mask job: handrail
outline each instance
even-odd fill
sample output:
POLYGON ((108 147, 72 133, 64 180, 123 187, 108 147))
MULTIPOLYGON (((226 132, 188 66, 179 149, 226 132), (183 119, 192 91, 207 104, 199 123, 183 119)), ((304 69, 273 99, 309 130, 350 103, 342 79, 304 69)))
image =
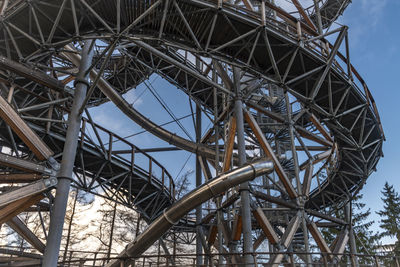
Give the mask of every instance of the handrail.
MULTIPOLYGON (((299 41, 307 42, 307 39, 313 39, 312 42, 315 46, 308 45, 307 47, 310 51, 318 53, 316 54, 325 58, 329 56, 331 51, 327 51, 327 49, 333 49, 333 45, 322 35, 319 39, 320 34, 314 30, 305 23, 279 7, 265 1, 267 7, 277 12, 277 16, 287 23, 285 26, 290 26, 284 28, 277 24, 277 21, 270 17, 268 17, 268 23, 279 28, 290 35, 297 35, 299 41), (321 47, 320 43, 325 43, 328 47, 321 47), (300 26, 300 32, 296 29, 297 25, 300 26), (321 48, 321 52, 317 49, 315 48, 321 48)), ((367 85, 355 68, 341 52, 337 51, 335 58, 334 68, 345 77, 349 79, 353 79, 352 74, 356 77, 358 81, 362 86, 364 90, 364 96, 369 106, 372 110, 379 125, 384 140, 386 140, 381 121, 374 98, 373 98, 367 85), (349 68, 347 73, 341 68, 336 59, 340 59, 349 68)), ((235 5, 227 3, 222 4, 233 9, 240 9, 240 11, 251 17, 261 21, 262 19, 260 12, 254 11, 235 5)), ((352 84, 358 89, 356 83, 352 84)), ((216 2, 211 0, 207 0, 211 2, 216 2)))
MULTIPOLYGON (((127 164, 131 166, 131 171, 133 171, 133 166, 135 166, 135 154, 140 153, 144 155, 149 161, 148 170, 147 170, 137 164, 136 166, 149 174, 148 178, 150 183, 153 181, 153 176, 162 186, 163 190, 166 189, 169 193, 172 200, 176 199, 175 198, 175 184, 173 178, 163 165, 162 165, 154 158, 144 151, 128 141, 122 137, 99 125, 93 122, 86 118, 82 118, 81 139, 85 139, 84 137, 88 135, 84 133, 87 129, 86 125, 89 123, 92 127, 93 131, 99 130, 103 132, 107 135, 106 139, 109 140, 108 147, 104 152, 110 161, 112 157, 118 158, 118 159, 123 161, 127 164), (113 147, 112 144, 119 141, 122 142, 130 147, 131 160, 129 160, 112 152, 113 147), (161 177, 158 177, 153 174, 152 175, 153 163, 161 169, 161 177), (169 184, 165 184, 166 180, 168 180, 169 184)), ((99 146, 92 140, 86 137, 85 143, 89 142, 94 145, 99 146)), ((100 144, 100 146, 104 146, 104 144, 100 144)))

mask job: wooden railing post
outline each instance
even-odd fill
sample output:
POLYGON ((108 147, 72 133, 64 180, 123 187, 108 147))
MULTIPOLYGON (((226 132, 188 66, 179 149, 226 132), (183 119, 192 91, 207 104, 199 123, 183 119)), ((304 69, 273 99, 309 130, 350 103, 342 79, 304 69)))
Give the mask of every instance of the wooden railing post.
POLYGON ((380 265, 379 260, 377 255, 374 256, 375 261, 375 265, 376 267, 380 267, 380 265))
POLYGON ((323 266, 326 267, 328 267, 327 254, 326 253, 322 253, 323 262, 323 266))
POLYGON ((96 266, 97 256, 97 252, 95 252, 93 262, 93 266, 96 266))

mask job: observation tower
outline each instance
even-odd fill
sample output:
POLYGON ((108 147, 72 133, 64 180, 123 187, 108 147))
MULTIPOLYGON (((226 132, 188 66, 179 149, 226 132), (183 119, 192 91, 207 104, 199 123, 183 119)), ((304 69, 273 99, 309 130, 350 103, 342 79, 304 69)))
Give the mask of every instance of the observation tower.
MULTIPOLYGON (((341 0, 2 0, 0 12, 0 169, 0 224, 7 224, 32 247, 29 252, 0 247, 1 262, 8 266, 99 266, 330 266, 340 263, 344 266, 358 266, 365 258, 357 251, 352 223, 351 199, 364 185, 381 157, 384 134, 375 102, 366 83, 351 62, 348 28, 335 22, 351 1, 341 0), (96 259, 96 255, 86 256, 78 264, 73 255, 66 260, 61 255, 69 255, 60 245, 65 236, 63 230, 69 192, 75 188, 133 209, 148 226, 117 255, 96 259), (192 116, 192 130, 187 135, 184 127, 162 98, 156 97, 173 119, 171 128, 157 122, 157 114, 144 114, 124 96, 144 84, 150 85, 155 96, 164 89, 151 82, 150 77, 158 77, 180 92, 185 105, 179 106, 192 116), (142 148, 129 139, 96 121, 91 111, 110 103, 130 120, 163 143, 162 147, 142 148), (158 156, 183 151, 195 155, 195 181, 191 191, 178 198, 174 166, 164 165, 158 156), (25 213, 38 213, 45 238, 38 237, 22 220, 25 213), (333 228, 336 235, 330 244, 321 233, 333 228), (173 247, 178 244, 186 246, 185 255, 179 255, 173 247), (158 244, 163 248, 155 254, 147 251, 158 244), (45 212, 50 220, 42 219, 45 212)), ((177 158, 181 165, 186 158, 177 158)))

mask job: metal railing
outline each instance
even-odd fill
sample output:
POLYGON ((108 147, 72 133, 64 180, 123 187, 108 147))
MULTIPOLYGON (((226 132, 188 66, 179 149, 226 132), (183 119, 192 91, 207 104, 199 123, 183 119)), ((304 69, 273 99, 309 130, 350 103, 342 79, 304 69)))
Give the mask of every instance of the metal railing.
POLYGON ((80 144, 90 146, 102 152, 104 156, 107 160, 121 163, 126 166, 129 166, 131 172, 135 172, 135 168, 144 174, 148 180, 148 182, 159 186, 168 193, 172 201, 175 199, 175 184, 171 175, 158 161, 145 152, 122 137, 101 126, 86 118, 82 118, 82 123, 80 137, 80 144), (92 138, 92 134, 96 137, 92 138))
MULTIPOLYGON (((336 267, 353 266, 357 263, 359 267, 400 267, 400 256, 389 255, 388 253, 384 254, 353 254, 345 253, 341 254, 331 253, 324 253, 286 252, 282 253, 276 252, 259 252, 255 253, 251 253, 254 261, 254 266, 286 266, 295 267, 308 266, 301 259, 308 255, 311 257, 313 267, 336 267), (270 264, 269 261, 272 257, 279 254, 284 254, 284 261, 277 265, 270 264)), ((181 266, 196 266, 196 258, 197 254, 188 254, 181 253, 177 254, 144 255, 139 258, 119 258, 126 266, 145 267, 158 266, 172 266, 176 267, 181 266)), ((70 251, 67 261, 59 262, 65 266, 104 266, 110 259, 116 259, 115 254, 111 254, 111 258, 107 258, 105 252, 94 252, 70 251)), ((204 264, 200 266, 247 266, 240 261, 244 254, 240 253, 213 253, 211 254, 201 254, 204 258, 204 264), (220 255, 224 258, 223 263, 219 262, 220 255), (232 264, 230 261, 235 257, 236 263, 232 264)))

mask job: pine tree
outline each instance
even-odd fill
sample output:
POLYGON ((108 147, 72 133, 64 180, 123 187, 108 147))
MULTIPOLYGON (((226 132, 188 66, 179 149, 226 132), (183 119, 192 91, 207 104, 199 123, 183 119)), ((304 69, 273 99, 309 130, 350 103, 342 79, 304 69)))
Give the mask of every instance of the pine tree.
POLYGON ((366 211, 365 208, 366 204, 361 201, 363 195, 361 194, 356 196, 353 200, 353 228, 355 233, 357 250, 360 253, 368 254, 374 251, 379 242, 380 238, 378 234, 373 232, 370 228, 374 223, 374 221, 370 221, 369 218, 371 211, 369 207, 366 211))
MULTIPOLYGON (((353 198, 352 203, 352 218, 353 228, 355 235, 357 252, 363 254, 372 254, 379 242, 379 235, 373 232, 370 228, 373 225, 374 221, 369 220, 370 215, 372 210, 369 209, 365 210, 366 204, 362 202, 363 195, 359 194, 353 198)), ((332 244, 334 240, 340 233, 340 228, 329 228, 322 231, 324 237, 328 244, 332 244)), ((343 209, 335 211, 335 217, 340 218, 345 218, 343 209)), ((364 258, 359 258, 360 263, 365 264, 371 263, 370 259, 364 258)), ((345 253, 350 253, 349 249, 347 246, 345 253)))
POLYGON ((400 216, 399 218, 400 210, 400 198, 399 193, 395 191, 394 187, 386 182, 382 192, 383 196, 381 199, 384 203, 383 209, 376 213, 382 218, 380 221, 380 226, 383 231, 380 235, 383 237, 387 236, 393 238, 394 236, 397 240, 395 244, 395 251, 398 256, 400 253, 400 216))

